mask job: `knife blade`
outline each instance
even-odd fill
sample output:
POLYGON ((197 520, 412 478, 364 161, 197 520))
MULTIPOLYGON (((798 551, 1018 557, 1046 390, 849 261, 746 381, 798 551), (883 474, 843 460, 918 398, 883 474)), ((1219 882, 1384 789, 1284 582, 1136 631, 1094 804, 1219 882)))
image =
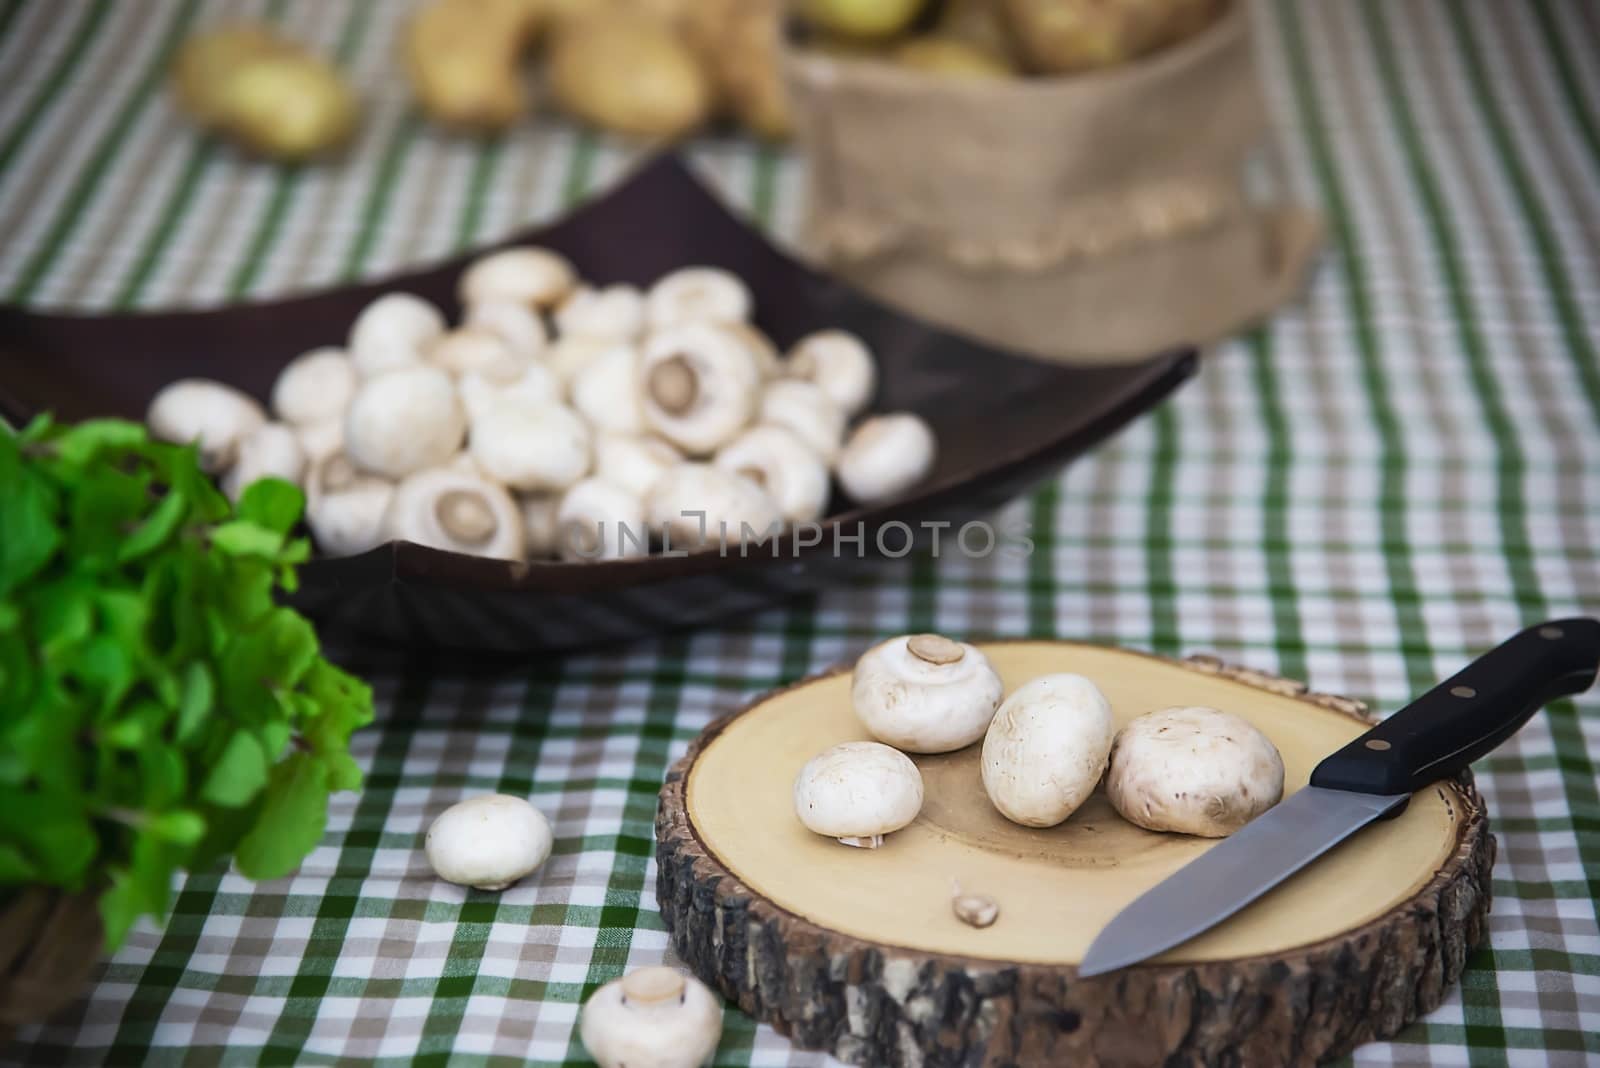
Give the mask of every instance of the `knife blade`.
POLYGON ((1184 943, 1242 909, 1374 821, 1400 814, 1413 792, 1458 772, 1508 739, 1542 706, 1557 697, 1587 691, 1600 668, 1600 619, 1574 618, 1546 622, 1521 631, 1319 763, 1305 786, 1140 896, 1116 915, 1091 945, 1077 971, 1081 978, 1099 975, 1133 964, 1184 943))

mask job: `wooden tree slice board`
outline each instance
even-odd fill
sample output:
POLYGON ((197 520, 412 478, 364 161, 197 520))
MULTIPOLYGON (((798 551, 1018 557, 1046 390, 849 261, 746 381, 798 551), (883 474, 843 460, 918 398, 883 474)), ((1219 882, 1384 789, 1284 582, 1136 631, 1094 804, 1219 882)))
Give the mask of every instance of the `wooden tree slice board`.
MULTIPOLYGON (((668 775, 658 816, 659 901, 676 950, 702 978, 800 1043, 860 1064, 1158 1063, 1241 1058, 1245 1064, 1309 1063, 1394 1031, 1437 1004, 1482 936, 1494 846, 1480 800, 1468 776, 1419 792, 1401 817, 1371 827, 1234 918, 1150 963, 1080 981, 1074 968, 1093 938, 1121 907, 1214 844, 1212 840, 1147 832, 1119 818, 1101 792, 1055 829, 1027 829, 1000 818, 982 791, 977 745, 953 754, 914 757, 924 776, 927 799, 918 820, 873 851, 849 848, 805 830, 792 813, 791 783, 806 760, 831 744, 868 737, 851 711, 847 669, 780 690, 710 727, 668 775), (961 923, 951 911, 952 884, 997 900, 1001 918, 984 930, 961 923)), ((1209 704, 1244 716, 1271 737, 1285 758, 1287 793, 1303 787, 1315 763, 1366 729, 1365 709, 1351 700, 1306 693, 1303 685, 1201 659, 1179 662, 1122 650, 1060 642, 1010 642, 983 646, 1010 690, 1037 675, 1072 670, 1097 681, 1120 722, 1176 704, 1209 704)))

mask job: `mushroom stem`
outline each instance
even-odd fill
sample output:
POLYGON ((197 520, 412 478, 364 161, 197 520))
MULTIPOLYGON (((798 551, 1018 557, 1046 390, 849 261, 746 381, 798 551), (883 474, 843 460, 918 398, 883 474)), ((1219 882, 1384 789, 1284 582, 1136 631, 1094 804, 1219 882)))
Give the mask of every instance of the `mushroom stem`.
POLYGON ((464 543, 477 545, 487 542, 496 532, 498 524, 492 510, 480 495, 464 490, 454 490, 441 495, 436 505, 437 521, 450 535, 464 543))
POLYGON ((660 408, 672 415, 682 415, 694 405, 698 392, 697 376, 691 363, 684 357, 680 355, 661 362, 650 371, 648 387, 652 397, 660 408))
POLYGON ((687 991, 687 982, 679 972, 664 966, 641 968, 629 973, 621 981, 622 1003, 657 1004, 669 1001, 683 1002, 687 991))
POLYGON ((946 665, 959 662, 965 654, 961 644, 941 635, 928 633, 915 635, 907 640, 907 650, 915 657, 927 663, 937 665, 946 665))
POLYGON ((999 906, 992 898, 978 894, 958 894, 952 900, 952 909, 957 918, 970 926, 981 929, 990 926, 997 920, 999 913, 999 906))
POLYGON ((882 845, 884 837, 881 833, 869 836, 844 836, 837 839, 842 845, 866 849, 876 849, 882 845))

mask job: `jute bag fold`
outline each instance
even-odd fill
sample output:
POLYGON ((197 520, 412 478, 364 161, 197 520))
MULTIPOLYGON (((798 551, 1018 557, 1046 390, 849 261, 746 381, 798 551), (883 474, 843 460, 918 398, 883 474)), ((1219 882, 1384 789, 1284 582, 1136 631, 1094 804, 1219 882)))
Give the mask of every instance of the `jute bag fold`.
POLYGON ((1175 344, 1211 342, 1263 318, 1294 295, 1321 241, 1321 222, 1309 209, 1254 201, 1245 188, 1245 165, 1267 133, 1267 118, 1251 50, 1247 10, 1235 2, 1219 20, 1188 41, 1122 67, 1064 77, 986 81, 936 78, 884 64, 787 47, 784 67, 810 168, 807 245, 827 267, 891 303, 935 322, 1010 347, 1057 359, 1087 362, 1139 359, 1175 344))

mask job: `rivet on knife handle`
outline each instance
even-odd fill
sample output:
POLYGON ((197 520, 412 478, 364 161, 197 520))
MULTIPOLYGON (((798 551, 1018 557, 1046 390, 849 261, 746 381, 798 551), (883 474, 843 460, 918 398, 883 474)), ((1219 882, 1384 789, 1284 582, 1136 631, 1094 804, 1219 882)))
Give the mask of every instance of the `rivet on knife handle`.
POLYGON ((1509 738, 1542 706, 1557 697, 1583 692, 1593 683, 1600 663, 1600 619, 1574 618, 1545 622, 1524 630, 1482 656, 1362 736, 1318 763, 1309 784, 1322 788, 1383 795, 1408 794, 1459 771, 1509 738))

